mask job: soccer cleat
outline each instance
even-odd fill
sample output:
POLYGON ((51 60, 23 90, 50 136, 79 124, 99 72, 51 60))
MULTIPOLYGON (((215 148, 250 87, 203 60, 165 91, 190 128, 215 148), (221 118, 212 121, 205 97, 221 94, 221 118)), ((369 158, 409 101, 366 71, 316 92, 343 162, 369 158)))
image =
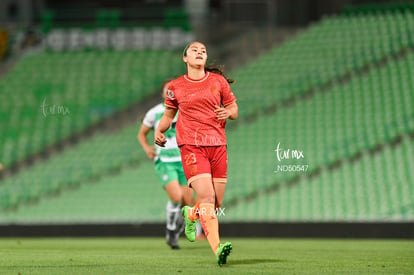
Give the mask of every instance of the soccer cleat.
POLYGON ((219 247, 217 248, 216 255, 218 265, 220 266, 227 263, 227 258, 231 252, 232 250, 232 246, 231 242, 227 242, 223 244, 219 244, 219 247))
POLYGON ((184 206, 181 210, 182 216, 184 217, 185 223, 185 229, 184 231, 187 238, 190 242, 194 242, 196 239, 196 221, 193 221, 188 218, 188 209, 191 207, 187 206, 184 206))
POLYGON ((175 231, 173 230, 167 230, 166 237, 167 243, 171 248, 172 249, 180 249, 179 245, 178 244, 178 239, 175 231))

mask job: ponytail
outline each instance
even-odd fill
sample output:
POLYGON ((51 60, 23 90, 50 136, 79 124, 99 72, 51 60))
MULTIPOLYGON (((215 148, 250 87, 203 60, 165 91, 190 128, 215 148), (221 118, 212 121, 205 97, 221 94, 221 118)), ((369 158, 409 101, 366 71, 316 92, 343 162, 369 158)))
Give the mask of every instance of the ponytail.
POLYGON ((227 81, 230 84, 234 83, 236 81, 230 78, 227 78, 224 74, 224 66, 222 65, 214 65, 210 64, 205 67, 205 71, 208 72, 210 72, 222 75, 227 81))

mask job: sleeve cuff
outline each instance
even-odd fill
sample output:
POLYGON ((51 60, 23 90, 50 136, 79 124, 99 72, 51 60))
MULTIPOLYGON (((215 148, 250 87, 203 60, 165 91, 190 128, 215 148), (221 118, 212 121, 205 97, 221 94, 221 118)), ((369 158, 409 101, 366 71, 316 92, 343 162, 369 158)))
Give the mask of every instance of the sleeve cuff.
POLYGON ((236 99, 228 103, 223 103, 224 108, 225 107, 231 104, 236 102, 236 99))
POLYGON ((165 106, 170 108, 177 109, 178 109, 176 106, 167 104, 166 102, 165 105, 165 106))

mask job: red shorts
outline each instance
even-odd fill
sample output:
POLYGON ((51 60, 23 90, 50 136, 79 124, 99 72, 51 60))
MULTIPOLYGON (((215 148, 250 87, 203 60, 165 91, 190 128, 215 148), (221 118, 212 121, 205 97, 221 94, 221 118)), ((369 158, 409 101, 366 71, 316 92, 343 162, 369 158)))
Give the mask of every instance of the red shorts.
POLYGON ((205 146, 185 145, 181 145, 180 148, 182 163, 185 175, 187 179, 189 186, 191 186, 191 182, 199 178, 203 177, 207 177, 211 178, 213 182, 218 182, 227 183, 227 154, 226 145, 214 146, 205 146))

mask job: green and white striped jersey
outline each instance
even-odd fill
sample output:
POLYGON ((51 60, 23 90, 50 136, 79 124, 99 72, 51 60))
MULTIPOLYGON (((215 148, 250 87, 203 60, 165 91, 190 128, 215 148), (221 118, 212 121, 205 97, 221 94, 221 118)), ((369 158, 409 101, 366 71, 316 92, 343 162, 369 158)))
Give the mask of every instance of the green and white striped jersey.
MULTIPOLYGON (((159 158, 163 162, 176 162, 181 161, 180 151, 177 145, 176 138, 176 131, 175 127, 177 119, 178 111, 170 128, 164 133, 166 137, 167 141, 164 148, 157 145, 155 145, 156 156, 153 161, 157 161, 159 158)), ((146 114, 143 120, 143 124, 147 127, 155 130, 158 126, 163 115, 165 110, 165 106, 162 102, 149 110, 146 114)))

